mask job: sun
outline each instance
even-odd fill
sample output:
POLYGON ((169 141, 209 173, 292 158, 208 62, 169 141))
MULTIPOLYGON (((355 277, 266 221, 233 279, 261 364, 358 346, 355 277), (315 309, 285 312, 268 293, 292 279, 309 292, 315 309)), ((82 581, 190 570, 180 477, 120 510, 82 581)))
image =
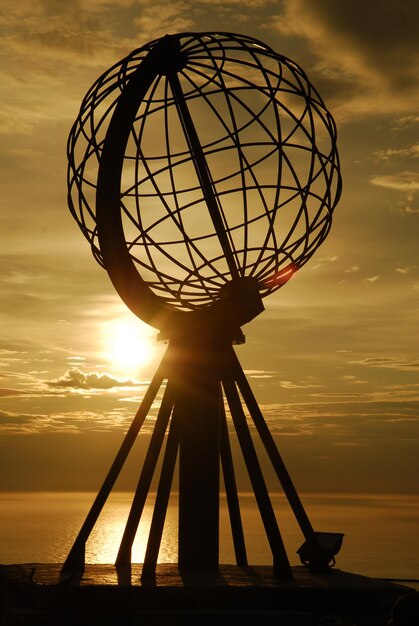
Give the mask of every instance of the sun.
POLYGON ((102 329, 102 355, 107 362, 110 370, 118 376, 133 377, 140 375, 156 355, 157 351, 155 332, 153 329, 141 321, 134 318, 125 317, 109 321, 104 323, 102 329))

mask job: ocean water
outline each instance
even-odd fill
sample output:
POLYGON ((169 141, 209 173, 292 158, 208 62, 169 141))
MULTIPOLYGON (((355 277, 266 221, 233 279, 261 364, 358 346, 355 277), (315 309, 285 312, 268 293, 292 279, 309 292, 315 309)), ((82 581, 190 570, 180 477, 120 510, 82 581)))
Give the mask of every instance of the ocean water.
MULTIPOLYGON (((302 500, 315 530, 346 533, 342 549, 336 558, 336 567, 359 574, 377 577, 404 579, 419 579, 419 495, 347 494, 323 494, 302 494, 302 500)), ((19 493, 0 493, 0 563, 63 562, 94 499, 93 493, 19 493)), ((86 561, 93 563, 114 563, 132 499, 132 493, 113 493, 106 504, 87 544, 86 561)), ((272 563, 271 555, 254 498, 252 494, 239 494, 249 562, 254 565, 272 563)), ((284 495, 273 495, 272 500, 289 559, 293 565, 300 563, 296 551, 304 540, 284 495)), ((159 562, 177 562, 177 497, 173 496, 167 511, 166 524, 159 556, 159 562)), ((220 511, 220 563, 235 563, 226 501, 222 496, 220 511)), ((142 562, 154 503, 151 495, 145 509, 133 548, 133 562, 142 562)))

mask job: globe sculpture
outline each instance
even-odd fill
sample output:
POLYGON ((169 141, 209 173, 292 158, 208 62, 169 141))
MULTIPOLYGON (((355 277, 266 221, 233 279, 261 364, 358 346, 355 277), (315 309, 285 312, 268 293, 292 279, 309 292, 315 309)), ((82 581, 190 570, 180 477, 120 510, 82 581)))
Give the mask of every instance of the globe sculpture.
POLYGON ((335 125, 320 96, 298 65, 256 39, 231 33, 183 33, 159 38, 136 50, 105 72, 88 91, 68 140, 69 208, 91 247, 94 258, 105 268, 121 298, 138 317, 156 328, 169 345, 114 462, 63 567, 63 572, 83 569, 85 544, 159 390, 164 389, 159 411, 118 554, 117 565, 130 565, 132 545, 160 455, 163 462, 142 573, 144 580, 154 575, 176 463, 179 456, 179 568, 186 570, 210 570, 218 568, 220 459, 226 492, 237 564, 248 564, 227 417, 232 420, 272 552, 274 575, 286 578, 292 574, 249 426, 253 422, 306 539, 299 552, 301 559, 313 568, 328 568, 343 541, 340 534, 315 532, 308 518, 231 345, 244 342, 241 327, 263 311, 262 299, 282 287, 310 258, 328 234, 341 189, 335 125))

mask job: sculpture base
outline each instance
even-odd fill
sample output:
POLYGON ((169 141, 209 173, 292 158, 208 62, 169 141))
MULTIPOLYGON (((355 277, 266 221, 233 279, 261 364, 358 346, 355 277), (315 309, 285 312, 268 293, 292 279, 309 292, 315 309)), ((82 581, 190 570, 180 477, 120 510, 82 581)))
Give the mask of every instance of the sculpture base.
POLYGON ((61 565, 47 564, 1 565, 0 572, 2 607, 1 623, 5 626, 50 625, 80 626, 96 624, 103 626, 141 624, 145 626, 173 625, 192 626, 229 626, 233 623, 249 626, 259 623, 265 626, 317 626, 322 615, 339 616, 346 624, 351 622, 359 626, 382 626, 390 616, 391 609, 397 598, 412 591, 411 587, 335 570, 330 574, 312 574, 304 567, 293 567, 293 581, 275 580, 271 567, 259 566, 243 568, 231 565, 220 566, 219 572, 190 572, 184 576, 174 564, 158 564, 154 583, 141 583, 141 565, 119 568, 112 565, 87 565, 82 578, 60 575, 61 565))

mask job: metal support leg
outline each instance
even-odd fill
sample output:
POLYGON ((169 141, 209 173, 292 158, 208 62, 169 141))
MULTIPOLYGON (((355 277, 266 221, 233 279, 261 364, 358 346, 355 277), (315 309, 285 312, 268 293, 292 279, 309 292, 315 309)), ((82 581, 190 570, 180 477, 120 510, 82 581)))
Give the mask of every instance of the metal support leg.
POLYGON ((177 413, 175 406, 169 430, 157 494, 154 509, 144 561, 141 577, 141 581, 147 581, 154 580, 156 567, 162 536, 167 509, 179 445, 179 419, 177 413))
POLYGON ((164 378, 165 369, 164 356, 162 361, 148 388, 132 423, 126 434, 122 444, 100 490, 97 495, 62 568, 62 573, 83 572, 85 565, 85 545, 88 538, 122 468, 145 419, 160 388, 164 378))
POLYGON ((220 450, 226 494, 229 512, 236 562, 238 566, 244 567, 248 565, 244 535, 241 516, 232 456, 224 407, 221 402, 220 411, 220 450))
POLYGON ((304 536, 308 540, 312 540, 315 536, 313 528, 285 465, 267 425, 249 384, 233 349, 231 349, 231 368, 240 391, 249 411, 256 428, 271 462, 304 536))
POLYGON ((226 378, 222 382, 230 409, 249 476, 271 549, 273 557, 274 576, 283 579, 292 579, 292 572, 269 496, 251 436, 242 407, 235 383, 232 379, 226 378))
POLYGON ((160 453, 173 405, 173 396, 170 381, 168 381, 155 425, 144 462, 124 532, 115 564, 118 566, 126 566, 131 564, 131 557, 132 547, 146 500, 149 493, 151 483, 160 453))

